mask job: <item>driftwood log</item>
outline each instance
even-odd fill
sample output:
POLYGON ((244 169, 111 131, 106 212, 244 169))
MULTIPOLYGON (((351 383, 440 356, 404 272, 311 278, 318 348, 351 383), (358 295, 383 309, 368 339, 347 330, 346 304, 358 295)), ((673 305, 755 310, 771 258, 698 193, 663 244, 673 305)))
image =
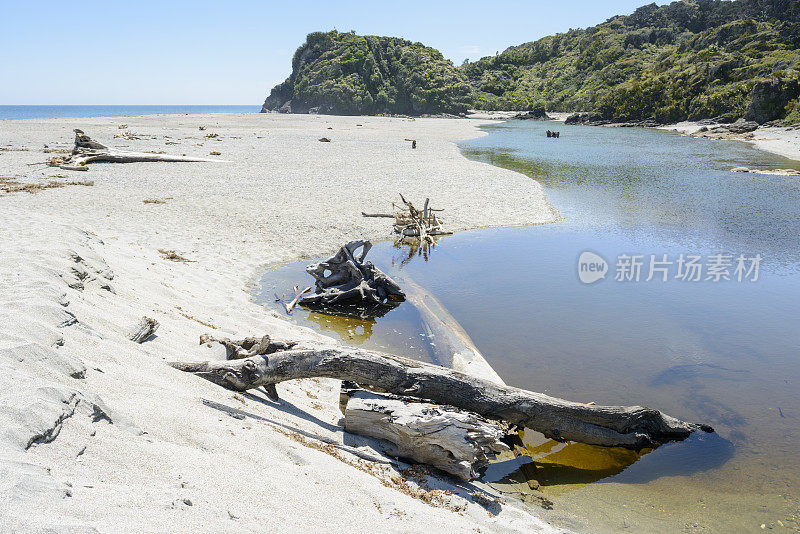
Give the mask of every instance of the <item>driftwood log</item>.
POLYGON ((81 130, 75 128, 75 145, 70 155, 53 157, 47 162, 49 166, 63 168, 67 170, 87 170, 86 165, 99 162, 118 163, 147 162, 225 162, 220 160, 173 155, 159 154, 144 152, 131 152, 110 148, 92 139, 81 130))
POLYGON ((398 279, 406 290, 408 301, 413 304, 420 316, 421 321, 429 339, 433 342, 431 346, 432 359, 435 364, 499 384, 504 384, 502 379, 485 359, 468 334, 458 322, 434 296, 425 290, 410 278, 401 272, 398 279))
POLYGON ((510 449, 502 440, 506 434, 507 429, 480 416, 451 407, 421 402, 407 402, 404 397, 395 397, 360 389, 346 393, 348 398, 344 412, 345 418, 345 430, 351 433, 384 440, 387 444, 382 451, 392 457, 408 459, 433 466, 466 481, 477 477, 488 464, 499 453, 510 449))
POLYGON ((150 338, 156 331, 160 325, 156 320, 148 317, 142 317, 140 320, 127 336, 133 342, 140 344, 150 338))
POLYGON ((369 241, 358 240, 347 243, 332 257, 327 260, 307 266, 306 271, 316 280, 315 293, 303 296, 300 305, 315 307, 345 305, 373 306, 405 300, 405 294, 395 282, 365 258, 372 245, 369 241), (359 248, 362 252, 356 255, 359 248))
POLYGON ((176 369, 193 373, 232 390, 242 391, 294 379, 322 377, 353 381, 358 384, 372 386, 393 394, 410 396, 438 404, 450 405, 491 419, 496 419, 540 432, 549 438, 561 441, 573 441, 602 446, 620 446, 635 449, 687 438, 693 432, 700 429, 710 433, 714 430, 706 425, 684 422, 655 410, 637 406, 598 406, 569 401, 496 383, 442 367, 392 355, 337 345, 297 343, 292 348, 239 360, 171 363, 176 369))
MULTIPOLYGON (((293 342, 277 341, 271 340, 270 336, 265 335, 260 338, 253 337, 249 337, 242 340, 235 341, 228 338, 217 338, 208 334, 200 335, 200 344, 202 345, 216 342, 223 345, 226 349, 226 360, 233 360, 268 354, 280 350, 287 350, 295 346, 293 342)), ((264 385, 264 390, 270 399, 276 401, 280 399, 274 383, 264 385)))

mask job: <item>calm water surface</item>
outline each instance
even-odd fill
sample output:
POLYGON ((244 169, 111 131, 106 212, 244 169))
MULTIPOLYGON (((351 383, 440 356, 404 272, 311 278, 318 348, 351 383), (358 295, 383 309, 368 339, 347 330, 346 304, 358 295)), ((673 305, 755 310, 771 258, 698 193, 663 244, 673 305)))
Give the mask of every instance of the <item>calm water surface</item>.
MULTIPOLYGON (((555 125, 562 137, 550 140, 543 135, 554 123, 511 122, 485 128, 490 135, 460 145, 465 156, 522 172, 540 181, 564 219, 551 225, 465 232, 444 238, 425 260, 417 257, 403 264, 407 251, 382 242, 370 253, 371 260, 390 274, 398 269, 434 294, 467 331, 493 367, 509 384, 578 401, 651 406, 683 419, 711 424, 718 432, 639 453, 574 444, 564 445, 526 436, 536 467, 519 468, 526 460, 509 460, 492 466, 484 480, 506 490, 526 489, 525 477, 535 477, 555 506, 543 514, 561 526, 593 531, 669 532, 758 532, 762 529, 800 531, 800 327, 800 178, 729 173, 730 167, 800 168, 796 162, 761 152, 741 143, 687 138, 670 132, 555 125), (669 280, 644 282, 651 253, 675 261, 680 254, 708 256, 720 253, 763 257, 757 281, 686 282, 674 278, 677 266, 670 266, 669 280), (608 276, 592 285, 581 284, 577 274, 578 255, 589 249, 610 263, 608 276), (645 256, 641 282, 615 282, 615 265, 620 254, 645 256)), ((355 344, 389 349, 423 359, 430 358, 430 343, 412 306, 405 304, 375 321, 337 318, 298 310, 293 319, 355 344)), ((268 303, 276 292, 289 294, 291 285, 310 282, 301 269, 306 262, 273 270, 262 279, 261 301, 268 303)))

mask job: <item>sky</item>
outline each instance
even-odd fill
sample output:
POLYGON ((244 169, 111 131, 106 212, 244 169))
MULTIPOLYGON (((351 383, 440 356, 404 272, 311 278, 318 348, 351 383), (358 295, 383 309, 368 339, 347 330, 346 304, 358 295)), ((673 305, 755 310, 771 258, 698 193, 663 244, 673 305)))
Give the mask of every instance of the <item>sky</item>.
POLYGON ((104 104, 261 104, 271 88, 291 74, 291 56, 309 32, 332 30, 401 37, 437 48, 457 65, 465 59, 473 60, 543 36, 598 24, 617 14, 628 14, 648 0, 449 1, 397 0, 393 2, 336 0, 264 2, 233 0, 202 1, 85 1, 77 2, 27 0, 5 2, 0 13, 0 105, 50 104, 75 105, 104 104))

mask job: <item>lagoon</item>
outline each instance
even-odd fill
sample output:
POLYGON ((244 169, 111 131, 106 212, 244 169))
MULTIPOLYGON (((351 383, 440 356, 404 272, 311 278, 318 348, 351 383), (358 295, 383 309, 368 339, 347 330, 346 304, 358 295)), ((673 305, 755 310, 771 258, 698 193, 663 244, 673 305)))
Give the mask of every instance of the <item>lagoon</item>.
MULTIPOLYGON (((730 167, 800 168, 799 163, 759 151, 741 142, 687 138, 668 131, 587 127, 519 121, 487 126, 488 136, 460 143, 464 156, 519 171, 541 182, 563 219, 551 225, 462 232, 444 239, 423 258, 387 242, 375 246, 369 258, 390 275, 399 270, 434 295, 463 326, 492 366, 509 384, 577 401, 652 406, 680 418, 712 424, 718 432, 634 456, 614 450, 531 442, 543 494, 555 502, 544 517, 576 530, 653 532, 702 530, 713 532, 752 531, 764 527, 800 529, 800 468, 795 461, 800 450, 798 385, 800 381, 800 330, 800 178, 730 173, 730 167), (607 261, 607 277, 585 285, 578 277, 578 258, 588 250, 607 261), (699 256, 704 269, 698 282, 677 278, 679 257, 699 256), (616 280, 620 259, 640 257, 642 265, 638 281, 632 276, 616 280), (710 260, 730 256, 729 279, 707 279, 710 260), (735 269, 737 257, 762 257, 756 272, 737 280, 735 269), (664 270, 645 282, 653 256, 664 270), (545 137, 545 129, 561 130, 558 140, 545 137)), ((405 304, 373 322, 338 318, 297 309, 294 320, 353 343, 425 359, 434 357, 413 306, 405 304)), ((306 262, 271 270, 262 281, 260 300, 272 306, 273 294, 310 281, 301 268, 306 262)), ((489 470, 484 481, 513 490, 521 488, 518 464, 510 463, 489 470)))

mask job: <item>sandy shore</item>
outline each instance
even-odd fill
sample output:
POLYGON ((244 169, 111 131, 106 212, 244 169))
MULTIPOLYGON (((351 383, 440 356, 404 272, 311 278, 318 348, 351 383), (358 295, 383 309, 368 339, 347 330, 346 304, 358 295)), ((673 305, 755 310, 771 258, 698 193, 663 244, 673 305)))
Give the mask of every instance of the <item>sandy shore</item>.
MULTIPOLYGON (((759 149, 786 157, 791 159, 800 161, 800 129, 780 127, 762 127, 754 131, 752 136, 746 135, 731 135, 730 138, 753 143, 759 149)), ((674 130, 686 135, 697 135, 703 126, 693 122, 687 121, 662 127, 659 129, 674 130)))
MULTIPOLYGON (((467 117, 471 119, 506 120, 511 119, 522 113, 528 113, 525 111, 497 111, 475 110, 468 110, 467 117)), ((567 117, 573 114, 572 112, 561 112, 547 111, 548 117, 555 121, 565 121, 567 117)))
POLYGON ((338 408, 338 381, 306 380, 277 386, 283 402, 271 404, 261 392, 241 396, 170 368, 164 361, 221 358, 220 350, 197 345, 202 333, 236 337, 266 333, 283 338, 319 337, 266 312, 250 300, 249 287, 267 265, 324 255, 354 238, 380 239, 389 235, 386 220, 361 218, 360 211, 382 211, 400 191, 417 200, 429 196, 445 211, 450 229, 546 223, 558 217, 539 184, 520 174, 464 159, 453 141, 481 135, 474 120, 264 115, 251 114, 0 121, 0 216, 2 220, 0 366, 0 531, 103 532, 250 532, 272 527, 282 531, 552 531, 529 509, 508 502, 496 516, 462 496, 468 493, 446 481, 433 481, 433 493, 410 487, 395 473, 343 453, 332 455, 256 419, 235 419, 202 403, 205 399, 253 413, 265 419, 343 441, 338 408), (69 172, 37 165, 51 155, 44 150, 70 148, 75 127, 104 143, 131 150, 218 157, 231 163, 177 163, 95 164, 86 172, 69 172), (125 336, 144 314, 162 323, 155 338, 139 346, 125 336), (87 179, 94 184, 51 187, 36 193, 14 192, 14 184, 57 185, 87 179), (168 261, 158 249, 175 251, 189 262, 168 261), (414 151, 404 138, 418 140, 414 151))

